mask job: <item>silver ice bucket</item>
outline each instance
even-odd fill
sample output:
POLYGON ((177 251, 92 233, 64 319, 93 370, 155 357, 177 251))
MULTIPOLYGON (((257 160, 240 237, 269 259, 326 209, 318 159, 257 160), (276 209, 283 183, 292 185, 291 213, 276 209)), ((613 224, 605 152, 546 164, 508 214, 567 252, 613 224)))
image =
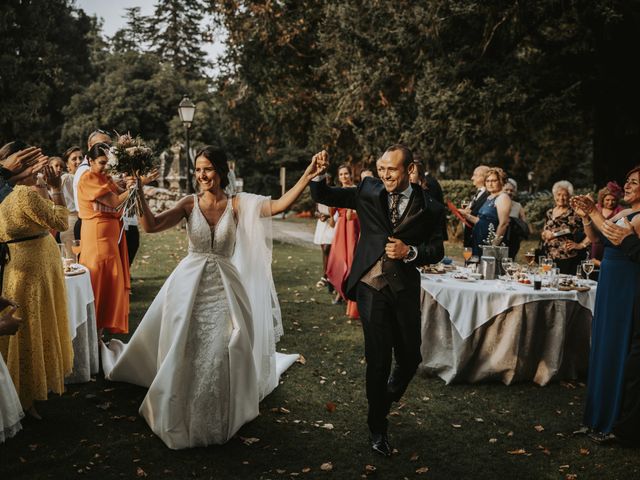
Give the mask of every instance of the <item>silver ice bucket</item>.
POLYGON ((496 271, 496 276, 500 275, 504 275, 506 273, 502 267, 502 258, 508 258, 509 254, 508 251, 508 247, 504 246, 496 246, 486 245, 482 247, 482 256, 492 257, 495 258, 496 266, 495 273, 496 271))

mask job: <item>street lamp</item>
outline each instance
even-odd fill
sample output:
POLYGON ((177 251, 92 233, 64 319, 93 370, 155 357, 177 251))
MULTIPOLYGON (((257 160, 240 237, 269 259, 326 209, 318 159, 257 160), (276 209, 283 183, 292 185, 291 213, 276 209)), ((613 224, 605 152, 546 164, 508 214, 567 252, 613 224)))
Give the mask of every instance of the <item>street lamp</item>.
POLYGON ((181 101, 178 108, 179 115, 185 129, 186 145, 187 175, 187 193, 193 193, 192 170, 191 161, 189 157, 189 151, 190 147, 189 142, 189 130, 195 114, 196 105, 185 95, 181 101))

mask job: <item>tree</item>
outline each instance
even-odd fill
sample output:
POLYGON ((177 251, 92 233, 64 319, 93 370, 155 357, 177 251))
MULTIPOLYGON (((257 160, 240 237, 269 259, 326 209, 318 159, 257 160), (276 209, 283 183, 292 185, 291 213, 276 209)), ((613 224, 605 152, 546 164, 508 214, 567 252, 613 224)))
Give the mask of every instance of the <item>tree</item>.
POLYGON ((77 9, 68 0, 12 0, 0 3, 0 105, 0 135, 4 141, 20 138, 30 143, 40 145, 50 152, 55 150, 63 124, 62 110, 73 94, 81 91, 90 80, 94 71, 91 61, 91 42, 98 25, 81 10, 77 9))
POLYGON ((206 54, 200 47, 201 43, 209 39, 207 35, 203 34, 204 20, 204 7, 200 0, 158 0, 155 6, 154 16, 147 18, 148 27, 145 35, 150 44, 151 49, 161 60, 169 63, 175 71, 190 79, 202 78, 209 63, 206 58, 206 54))

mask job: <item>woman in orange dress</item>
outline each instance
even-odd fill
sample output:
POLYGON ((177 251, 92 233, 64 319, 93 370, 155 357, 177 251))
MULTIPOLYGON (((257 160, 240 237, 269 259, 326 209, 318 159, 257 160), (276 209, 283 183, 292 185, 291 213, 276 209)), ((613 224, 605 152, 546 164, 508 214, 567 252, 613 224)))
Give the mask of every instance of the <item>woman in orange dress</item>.
POLYGON ((126 241, 121 236, 122 227, 121 212, 115 209, 124 202, 128 193, 117 186, 106 172, 109 146, 103 143, 98 143, 92 147, 88 153, 90 170, 82 176, 78 185, 78 206, 79 216, 82 220, 80 262, 88 268, 90 272, 95 301, 97 326, 100 337, 104 328, 111 333, 128 333, 129 298, 130 284, 128 253, 126 241))
MULTIPOLYGON (((328 280, 334 287, 337 293, 336 301, 346 298, 345 291, 347 278, 350 272, 356 246, 359 238, 360 230, 359 222, 355 210, 339 208, 334 237, 331 247, 326 271, 328 280)), ((353 179, 350 166, 343 165, 338 168, 338 179, 343 188, 354 188, 353 179)), ((352 319, 359 319, 359 314, 356 302, 347 299, 346 315, 352 319)))

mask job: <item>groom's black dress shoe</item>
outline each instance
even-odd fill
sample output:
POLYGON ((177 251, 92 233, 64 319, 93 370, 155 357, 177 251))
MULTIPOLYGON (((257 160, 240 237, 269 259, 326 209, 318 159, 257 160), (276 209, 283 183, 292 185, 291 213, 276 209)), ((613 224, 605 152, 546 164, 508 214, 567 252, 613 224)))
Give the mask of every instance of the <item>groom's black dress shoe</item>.
POLYGON ((390 457, 392 453, 392 449, 388 441, 387 434, 385 433, 371 433, 370 439, 371 443, 371 447, 373 451, 381 455, 386 457, 390 457))

